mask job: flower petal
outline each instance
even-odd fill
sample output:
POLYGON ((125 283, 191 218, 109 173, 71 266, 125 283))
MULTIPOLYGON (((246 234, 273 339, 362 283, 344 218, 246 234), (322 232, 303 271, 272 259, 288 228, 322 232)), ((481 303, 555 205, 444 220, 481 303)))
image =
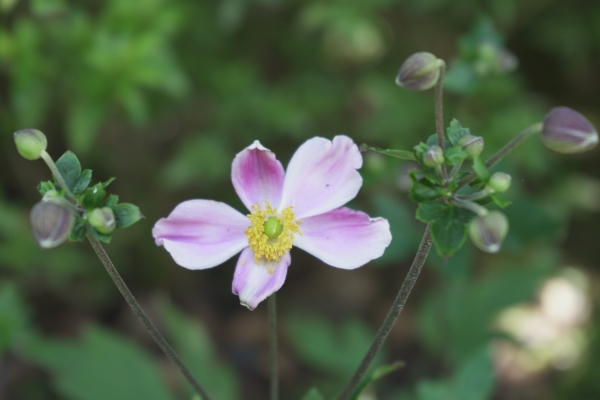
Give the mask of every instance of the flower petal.
POLYGON ((189 200, 178 205, 167 218, 160 219, 155 225, 152 232, 157 245, 163 245, 178 265, 190 269, 204 269, 217 266, 233 256, 244 248, 248 246, 248 241, 244 231, 250 224, 248 218, 226 204, 209 200, 189 200))
POLYGON ((319 215, 304 219, 300 227, 303 235, 296 235, 294 245, 304 250, 332 266, 345 269, 355 269, 382 255, 392 239, 388 221, 382 218, 371 219, 367 214, 344 207, 319 215))
POLYGON ((321 214, 340 207, 355 197, 362 184, 362 178, 356 170, 362 166, 362 158, 357 147, 351 139, 345 136, 336 136, 332 141, 322 138, 313 138, 301 145, 293 156, 287 169, 281 202, 279 210, 293 205, 293 211, 298 219, 321 214))
POLYGON ((259 303, 275 292, 280 289, 284 282, 287 274, 287 269, 291 262, 291 257, 288 251, 275 266, 273 273, 269 272, 266 266, 255 264, 254 253, 250 248, 246 248, 240 256, 235 271, 232 286, 232 292, 239 296, 241 304, 247 307, 251 310, 255 309, 259 303))
POLYGON ((255 141, 252 145, 246 148, 236 155, 232 165, 232 181, 235 189, 238 195, 246 207, 251 211, 251 207, 255 204, 260 204, 264 206, 265 200, 268 200, 273 208, 277 208, 280 202, 282 193, 285 174, 282 165, 276 158, 274 153, 261 145, 259 141, 255 141))

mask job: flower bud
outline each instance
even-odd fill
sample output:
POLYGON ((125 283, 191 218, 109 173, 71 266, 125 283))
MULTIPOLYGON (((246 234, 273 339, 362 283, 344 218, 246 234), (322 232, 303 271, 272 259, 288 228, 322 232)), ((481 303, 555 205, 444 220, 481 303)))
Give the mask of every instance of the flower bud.
POLYGON ((26 159, 31 160, 37 160, 47 148, 47 140, 44 134, 40 131, 36 129, 23 129, 14 133, 14 138, 17 149, 20 155, 26 159))
POLYGON ((488 186, 496 193, 501 193, 505 192, 510 188, 511 182, 511 176, 505 173, 501 172, 497 172, 492 174, 488 182, 488 186))
POLYGON ((555 107, 544 117, 542 133, 541 134, 544 145, 551 150, 559 153, 572 154, 585 152, 595 147, 598 142, 598 135, 592 124, 582 115, 576 111, 567 107, 555 107))
POLYGON ((495 253, 499 251, 505 237, 508 232, 509 224, 505 215, 499 211, 493 210, 488 213, 487 215, 474 218, 469 224, 468 229, 469 235, 473 243, 481 250, 491 253, 495 253))
POLYGON ((93 227, 99 232, 103 234, 110 234, 114 230, 116 226, 116 222, 113 210, 107 206, 102 208, 97 208, 90 212, 88 216, 88 221, 92 227, 93 227))
POLYGON ((459 140, 459 144, 466 153, 471 157, 475 157, 479 156, 482 152, 484 147, 484 142, 483 138, 479 136, 468 135, 463 137, 459 140))
POLYGON ((419 52, 410 56, 402 65, 396 79, 396 84, 402 87, 410 90, 421 91, 427 90, 433 87, 438 82, 444 61, 432 54, 427 52, 419 52))
POLYGON ((30 217, 30 221, 34 237, 38 244, 43 248, 52 248, 61 244, 67 240, 69 236, 74 223, 74 216, 67 209, 56 203, 51 201, 41 201, 34 205, 31 211, 30 217))
POLYGON ((436 145, 429 148, 423 157, 423 161, 425 165, 432 168, 440 165, 444 163, 444 156, 442 148, 436 145))

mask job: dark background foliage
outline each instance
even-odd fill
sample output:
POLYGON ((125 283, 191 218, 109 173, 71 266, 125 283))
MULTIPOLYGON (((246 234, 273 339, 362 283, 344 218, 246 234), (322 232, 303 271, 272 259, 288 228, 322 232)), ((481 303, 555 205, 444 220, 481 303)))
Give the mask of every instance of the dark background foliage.
MULTIPOLYGON (((48 252, 37 247, 28 228, 28 211, 39 198, 35 185, 50 176, 42 162, 27 162, 15 152, 11 132, 30 126, 46 132, 54 159, 70 148, 99 181, 117 176, 110 188, 124 201, 139 204, 147 219, 115 235, 107 250, 135 294, 215 399, 263 399, 268 388, 266 304, 250 313, 230 291, 234 260, 207 271, 189 271, 175 265, 166 251, 154 245, 150 232, 154 222, 187 198, 222 200, 243 211, 229 180, 232 158, 257 138, 286 164, 296 147, 309 137, 343 134, 375 146, 408 149, 434 132, 432 92, 412 93, 399 89, 393 82, 401 62, 415 51, 430 51, 447 61, 445 117, 455 117, 485 139, 487 157, 522 129, 538 121, 554 105, 574 107, 600 127, 598 70, 600 66, 600 3, 592 0, 397 0, 284 1, 280 0, 108 0, 103 2, 55 0, 0 0, 0 399, 190 399, 192 393, 133 316, 87 243, 69 243, 48 252)), ((580 156, 559 156, 546 151, 535 137, 497 168, 514 176, 508 210, 511 230, 501 254, 488 256, 468 245, 449 261, 432 255, 378 363, 401 360, 405 365, 365 391, 361 399, 600 399, 600 332, 597 227, 600 222, 600 167, 597 150, 580 156)), ((283 399, 300 399, 312 385, 332 397, 357 365, 404 278, 425 226, 414 220, 415 207, 406 199, 406 162, 365 153, 363 190, 350 206, 390 219, 394 240, 382 258, 354 272, 334 269, 296 249, 288 278, 278 295, 281 326, 281 371, 283 399)))

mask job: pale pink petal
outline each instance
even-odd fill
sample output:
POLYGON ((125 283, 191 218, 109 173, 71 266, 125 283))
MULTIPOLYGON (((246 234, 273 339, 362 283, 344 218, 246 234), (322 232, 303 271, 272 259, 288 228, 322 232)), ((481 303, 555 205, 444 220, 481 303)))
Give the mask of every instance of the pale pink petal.
POLYGON ((270 272, 265 265, 255 264, 254 253, 250 248, 246 248, 240 255, 235 271, 232 286, 232 292, 239 296, 241 304, 252 310, 257 307, 257 305, 282 287, 286 277, 288 267, 291 262, 290 252, 286 253, 270 272))
POLYGON ((223 203, 209 200, 189 200, 178 205, 167 218, 160 219, 155 225, 152 232, 157 245, 163 245, 178 265, 190 269, 205 269, 219 265, 239 252, 249 244, 244 231, 250 224, 249 219, 231 207, 223 203))
POLYGON ((357 147, 351 139, 345 136, 337 136, 331 141, 319 137, 311 139, 302 144, 293 156, 287 168, 280 209, 292 206, 296 217, 300 219, 324 213, 340 207, 355 197, 362 184, 362 178, 356 170, 362 166, 362 157, 357 147))
POLYGON ((357 268, 383 255, 384 251, 392 240, 388 220, 381 218, 371 219, 367 214, 344 207, 323 214, 303 219, 300 228, 302 235, 296 235, 293 244, 320 259, 324 262, 332 266, 345 269, 352 269, 357 268))
POLYGON ((273 208, 277 208, 280 202, 282 193, 285 174, 281 163, 276 159, 275 154, 261 145, 259 141, 255 141, 252 145, 246 148, 236 155, 232 165, 232 179, 233 185, 239 197, 247 208, 252 211, 251 207, 255 204, 259 204, 264 207, 265 200, 268 200, 273 208))

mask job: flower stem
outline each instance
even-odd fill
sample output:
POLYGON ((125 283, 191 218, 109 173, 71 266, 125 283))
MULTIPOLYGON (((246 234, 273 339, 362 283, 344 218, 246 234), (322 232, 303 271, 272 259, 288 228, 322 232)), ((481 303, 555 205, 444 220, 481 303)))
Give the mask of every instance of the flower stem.
POLYGON ((72 201, 76 201, 75 197, 71 192, 69 188, 53 160, 51 156, 44 150, 41 154, 40 158, 41 157, 47 165, 51 171, 51 172, 62 188, 64 189, 68 199, 72 201))
POLYGON ((277 318, 276 299, 276 295, 274 292, 268 299, 269 330, 270 330, 269 342, 270 352, 270 400, 278 400, 279 396, 278 368, 277 359, 277 318))
POLYGON ((428 226, 425 231, 419 247, 409 271, 387 315, 363 359, 354 374, 338 396, 336 400, 345 400, 349 399, 359 384, 387 337, 394 325, 406 302, 426 260, 432 245, 432 239, 428 226))
POLYGON ((460 207, 467 209, 471 211, 480 217, 482 217, 488 214, 489 210, 485 207, 479 204, 475 203, 471 201, 460 199, 456 197, 454 197, 451 202, 460 207))
POLYGON ((100 260, 137 318, 144 326, 156 343, 167 356, 178 368, 202 400, 211 400, 195 379, 168 343, 152 323, 142 309, 126 285, 107 254, 101 243, 88 232, 87 237, 100 260))
MULTIPOLYGON (((435 117, 436 132, 438 141, 438 146, 444 151, 444 144, 444 132, 443 109, 443 81, 445 69, 445 62, 440 68, 440 74, 437 82, 434 88, 435 117)), ((447 167, 445 163, 441 165, 442 169, 442 173, 443 181, 446 182, 448 178, 447 171, 447 167)))
MULTIPOLYGON (((485 163, 488 168, 493 166, 510 153, 528 138, 542 131, 543 124, 540 122, 530 126, 521 132, 502 148, 491 157, 485 163)), ((472 172, 459 181, 459 188, 463 187, 474 181, 476 178, 476 174, 472 172)))

